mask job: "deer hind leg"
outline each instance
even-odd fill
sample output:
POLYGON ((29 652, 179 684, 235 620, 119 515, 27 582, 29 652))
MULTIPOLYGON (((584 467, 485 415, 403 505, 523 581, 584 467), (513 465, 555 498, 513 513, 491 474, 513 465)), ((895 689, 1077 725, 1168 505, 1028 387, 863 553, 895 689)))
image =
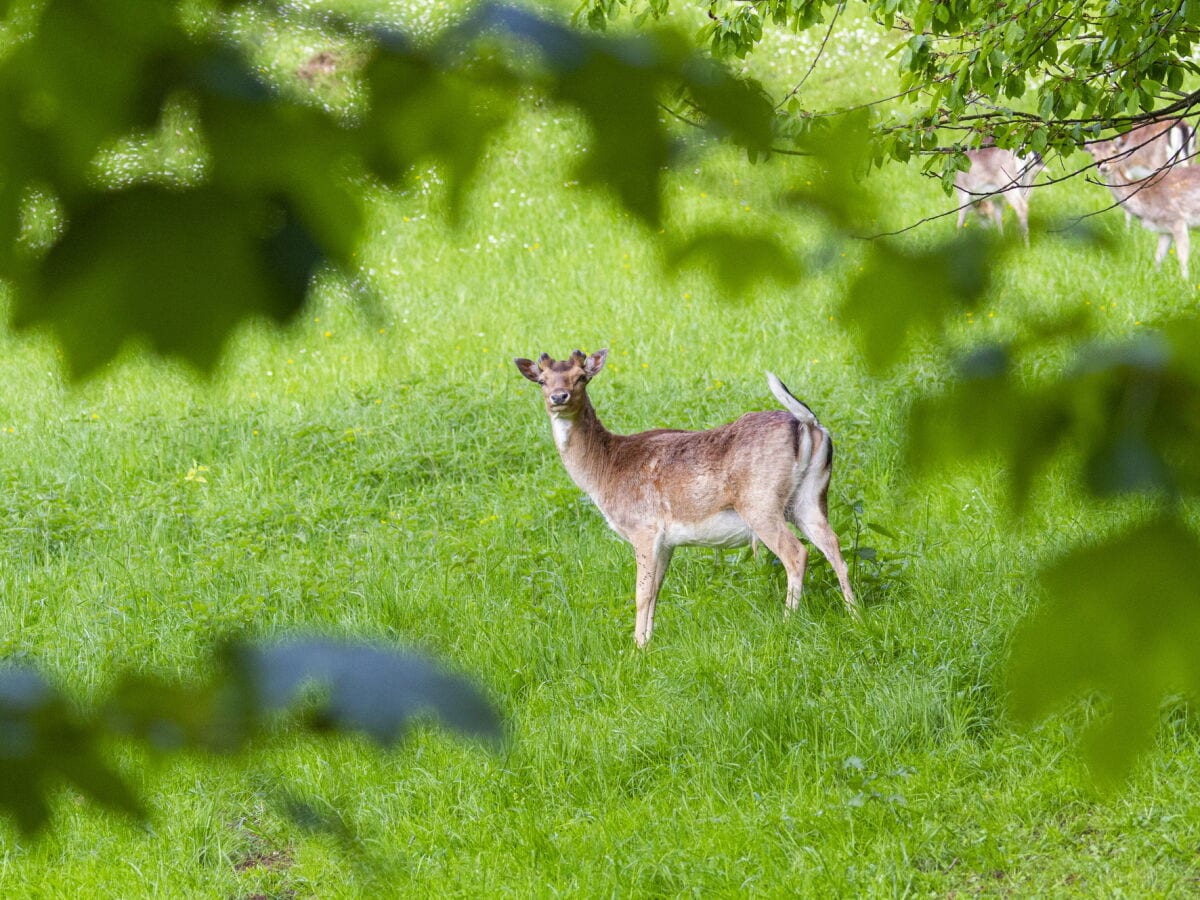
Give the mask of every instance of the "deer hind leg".
POLYGON ((957 196, 959 206, 957 218, 957 228, 964 228, 969 211, 975 207, 969 194, 961 189, 958 189, 957 196))
POLYGON ((785 602, 785 613, 789 613, 798 608, 801 594, 808 553, 807 549, 788 527, 786 519, 777 512, 769 514, 743 509, 736 510, 750 528, 756 538, 778 557, 787 574, 787 590, 785 602))
POLYGON ((1170 233, 1163 232, 1159 234, 1154 260, 1155 269, 1160 267, 1163 260, 1168 253, 1172 238, 1170 233))
POLYGON ((1028 200, 1019 190, 1010 190, 1006 196, 1009 204, 1013 208, 1017 218, 1020 232, 1027 247, 1029 243, 1028 224, 1028 200))
POLYGON ((1186 280, 1189 276, 1190 235, 1187 221, 1182 221, 1176 226, 1174 235, 1176 250, 1182 277, 1186 280))
POLYGON ((842 555, 838 537, 828 522, 827 507, 827 495, 831 472, 830 459, 827 455, 823 465, 816 458, 795 492, 789 512, 791 519, 801 531, 826 558, 836 574, 847 610, 856 620, 861 618, 856 600, 849 581, 848 568, 842 555))
POLYGON ((635 641, 638 647, 644 647, 651 638, 656 600, 672 555, 672 548, 665 546, 659 534, 648 534, 633 541, 637 568, 635 641))
POLYGON ((981 203, 981 211, 985 211, 985 214, 991 218, 992 225, 996 230, 997 234, 1003 234, 1003 208, 998 198, 994 194, 981 203))

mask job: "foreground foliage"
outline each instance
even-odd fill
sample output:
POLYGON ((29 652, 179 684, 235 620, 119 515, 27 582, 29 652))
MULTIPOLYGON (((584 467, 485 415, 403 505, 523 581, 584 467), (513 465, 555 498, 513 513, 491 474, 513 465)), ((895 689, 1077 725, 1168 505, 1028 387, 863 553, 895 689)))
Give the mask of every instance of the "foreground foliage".
MULTIPOLYGON (((173 648, 186 654, 209 617, 268 630, 299 621, 344 627, 347 584, 387 612, 356 611, 375 634, 397 621, 476 665, 518 711, 532 746, 496 770, 475 761, 462 790, 427 776, 436 812, 410 885, 466 884, 461 864, 438 854, 451 823, 476 814, 464 844, 477 855, 527 874, 549 855, 561 884, 580 884, 580 865, 647 893, 761 882, 804 891, 882 890, 892 872, 919 887, 963 886, 1012 857, 1080 860, 1091 815, 1111 843, 1144 860, 1154 852, 1124 836, 1128 808, 1101 808, 1065 773, 1034 779, 1104 707, 1088 707, 1028 739, 1008 729, 994 672, 1030 598, 1017 586, 1042 567, 1047 620, 1017 632, 1013 685, 1022 711, 1038 715, 1092 687, 1111 692, 1115 725, 1088 745, 1100 773, 1122 774, 1152 739, 1185 756, 1195 739, 1188 712, 1171 704, 1164 737, 1159 703, 1195 683, 1179 654, 1192 623, 1197 376, 1174 282, 1114 299, 1111 285, 1136 281, 1082 246, 1051 243, 1028 266, 1047 283, 1019 286, 1009 329, 963 335, 963 318, 1008 299, 1021 260, 1006 246, 964 237, 855 245, 848 240, 928 211, 885 176, 877 191, 857 180, 875 154, 870 119, 852 117, 795 135, 807 167, 770 169, 742 220, 677 199, 692 183, 662 170, 678 135, 653 112, 663 95, 681 86, 709 123, 761 154, 770 106, 755 85, 692 57, 678 38, 583 36, 539 15, 487 8, 428 44, 331 20, 322 32, 364 44, 368 109, 332 112, 267 91, 208 18, 188 24, 132 1, 108 5, 58 0, 3 64, 7 232, 16 321, 52 324, 75 375, 96 370, 133 336, 207 367, 245 315, 294 316, 321 258, 380 290, 387 354, 364 338, 319 372, 320 421, 298 425, 282 392, 262 414, 281 434, 267 451, 238 457, 241 486, 210 507, 203 493, 174 497, 161 470, 122 487, 135 502, 113 514, 146 536, 146 549, 91 541, 73 508, 105 518, 98 492, 79 508, 57 499, 75 489, 84 458, 48 456, 69 473, 55 491, 16 493, 13 650, 54 646, 30 593, 44 576, 58 599, 86 575, 92 551, 143 578, 185 550, 220 573, 181 615, 126 578, 99 603, 106 624, 144 615, 162 635, 187 619, 173 648), (503 384, 468 378, 489 346, 555 346, 569 330, 572 344, 609 345, 614 331, 664 369, 660 396, 693 398, 722 374, 792 359, 845 417, 835 431, 851 448, 841 515, 858 508, 918 549, 858 547, 859 577, 872 579, 878 631, 864 634, 818 618, 811 632, 787 632, 766 612, 727 611, 716 641, 706 607, 683 606, 682 653, 676 662, 629 661, 615 620, 625 578, 593 584, 582 573, 615 568, 585 507, 523 452, 538 441, 511 439, 517 406, 491 407, 503 384), (506 242, 501 193, 491 143, 528 113, 527 95, 580 118, 562 127, 573 164, 522 168, 524 187, 554 184, 555 234, 533 225, 521 253, 464 265, 472 240, 440 230, 394 239, 417 201, 401 192, 378 233, 377 183, 445 180, 443 201, 488 252, 506 242), (112 184, 87 173, 110 140, 168 119, 175 90, 202 126, 198 173, 112 184), (625 273, 656 265, 641 245, 661 224, 669 260, 710 270, 763 305, 684 312, 706 281, 684 274, 689 292, 585 271, 596 245, 625 273), (873 510, 889 503, 902 441, 944 484, 911 531, 873 510), (964 459, 1005 460, 1014 498, 1044 505, 1035 526, 990 515, 1003 498, 958 479, 964 459), (294 482, 314 505, 299 511, 281 499, 255 519, 245 490, 296 457, 314 461, 294 482), (79 76, 98 34, 132 48, 113 73, 79 76), (1079 314, 1086 294, 1139 305, 1118 328, 1079 314), (914 828, 864 861, 859 829, 882 835, 911 809, 914 828), (710 869, 681 849, 709 842, 731 816, 737 826, 710 869), (39 199, 56 211, 48 237, 24 228, 39 199), (341 416, 396 437, 366 449, 341 416), (580 181, 603 185, 620 207, 575 199, 580 181), (383 574, 356 572, 347 547, 370 548, 383 574), (1050 554, 1021 549, 1021 529, 1054 535, 1050 554), (941 826, 978 789, 962 838, 941 826), (449 597, 480 604, 465 638, 449 597), (1147 584, 1156 592, 1153 617, 1125 609, 1147 584), (499 832, 524 858, 497 859, 485 849, 499 832), (674 829, 638 845, 644 819, 673 821, 674 829), (1135 644, 1112 639, 1115 620, 1148 636, 1135 644), (1068 851, 1038 830, 1060 815, 1068 851), (836 329, 812 324, 848 321, 865 363, 836 329), (764 855, 741 852, 768 829, 777 836, 764 855), (387 398, 394 421, 374 420, 362 409, 387 398), (945 544, 956 549, 950 565, 925 561, 945 544), (261 563, 252 586, 241 580, 247 557, 261 563), (552 239, 559 245, 549 269, 536 257, 552 239), (1081 614, 1080 597, 1113 616, 1081 614), (1020 811, 990 807, 1012 792, 1020 811), (648 336, 646 322, 681 323, 648 336), (678 820, 683 795, 697 821, 678 820), (802 362, 821 358, 837 378, 802 362), (272 581, 296 586, 280 601, 272 581), (1097 667, 1091 648, 1112 651, 1097 667)), ((345 836, 366 830, 390 851, 388 825, 421 826, 409 794, 370 806, 393 777, 360 760, 357 830, 340 816, 273 814, 281 831, 304 823, 345 836)), ((154 469, 167 454, 119 409, 119 436, 83 443, 108 469, 127 444, 121 464, 154 469)), ((1187 814, 1152 826, 1172 836, 1166 881, 1122 871, 1121 885, 1168 892, 1190 879, 1187 814)), ((1194 771, 1169 755, 1145 772, 1136 797, 1186 810, 1194 771)), ((258 436, 246 407, 230 402, 226 419, 205 421, 211 451, 258 436)), ((106 658, 160 654, 149 629, 113 623, 106 658)), ((722 394, 670 424, 713 424, 745 407, 722 394)), ((273 378, 299 357, 268 341, 254 375, 273 378)), ((109 780, 73 782, 120 808, 134 808, 109 780)), ((1066 865, 1021 882, 1043 890, 1073 885, 1066 865)), ((127 406, 142 409, 160 372, 141 370, 127 406)), ((716 575, 719 596, 756 597, 737 574, 716 575)), ((706 592, 698 567, 680 587, 685 598, 706 592)), ((742 156, 721 173, 726 184, 748 177, 742 156)), ((90 625, 76 624, 76 652, 95 643, 90 625)), ((208 483, 193 456, 186 489, 208 483)), ((189 449, 177 410, 163 417, 189 449)), ((666 414, 642 408, 638 425, 666 414)))
POLYGON ((497 715, 469 682, 445 674, 425 658, 366 645, 317 640, 296 640, 266 644, 230 643, 217 654, 216 675, 195 683, 182 683, 138 672, 119 675, 111 697, 93 709, 79 710, 31 666, 0 668, 0 730, 4 743, 0 758, 0 809, 14 817, 23 832, 34 835, 49 823, 53 794, 62 783, 92 800, 131 817, 144 818, 145 807, 129 783, 107 762, 101 743, 115 736, 138 738, 160 754, 193 750, 230 754, 243 749, 297 705, 303 708, 302 723, 315 732, 363 732, 383 746, 396 742, 414 717, 429 712, 462 733, 496 739, 501 735, 497 715))
POLYGON ((555 102, 578 111, 592 127, 587 155, 579 154, 576 176, 584 183, 608 189, 650 227, 659 225, 663 167, 670 161, 669 138, 656 103, 664 90, 680 90, 705 106, 713 128, 754 150, 765 151, 770 139, 770 108, 756 86, 693 54, 679 35, 668 32, 618 39, 593 38, 518 9, 486 5, 424 47, 397 32, 330 19, 323 22, 330 43, 360 32, 372 51, 355 76, 370 105, 349 117, 268 89, 228 42, 218 10, 190 23, 174 4, 145 0, 50 0, 9 15, 9 52, 0 64, 0 167, 0 271, 16 285, 15 323, 52 325, 75 375, 88 374, 113 357, 130 337, 143 337, 157 350, 210 368, 235 325, 257 315, 284 322, 299 310, 309 281, 323 260, 348 269, 361 236, 365 182, 399 184, 418 162, 438 161, 453 211, 496 130, 511 120, 519 95, 534 88, 555 102), (151 128, 181 96, 199 122, 189 170, 144 172, 115 187, 95 171, 95 161, 114 141, 151 128), (59 233, 21 236, 33 190, 51 199, 59 233), (105 50, 122 46, 118 61, 105 50))

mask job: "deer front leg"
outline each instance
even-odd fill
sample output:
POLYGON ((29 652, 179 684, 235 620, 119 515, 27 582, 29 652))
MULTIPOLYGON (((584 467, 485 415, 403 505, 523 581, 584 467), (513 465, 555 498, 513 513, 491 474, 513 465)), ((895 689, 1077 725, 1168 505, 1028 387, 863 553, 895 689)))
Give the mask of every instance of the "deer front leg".
POLYGON ((664 545, 660 534, 654 534, 641 537, 633 542, 637 567, 635 640, 638 647, 644 647, 650 639, 653 628, 653 620, 656 600, 672 554, 672 549, 664 545))

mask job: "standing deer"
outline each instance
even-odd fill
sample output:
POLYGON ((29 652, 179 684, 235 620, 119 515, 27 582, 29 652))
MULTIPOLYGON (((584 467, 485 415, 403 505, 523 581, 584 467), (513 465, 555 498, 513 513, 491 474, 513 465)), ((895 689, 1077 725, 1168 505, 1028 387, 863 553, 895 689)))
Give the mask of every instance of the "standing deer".
POLYGON ((769 388, 785 409, 748 413, 732 423, 705 431, 653 430, 630 435, 612 434, 600 423, 585 388, 605 365, 607 349, 586 355, 576 349, 567 360, 557 361, 543 353, 536 363, 528 359, 514 360, 523 376, 541 386, 556 445, 569 475, 596 503, 609 525, 633 546, 637 565, 635 641, 640 648, 650 640, 657 597, 675 546, 737 547, 757 539, 778 556, 787 573, 786 612, 798 607, 808 551, 787 525, 792 522, 823 554, 834 567, 848 612, 860 617, 837 537, 827 519, 827 496, 832 464, 832 440, 810 409, 792 395, 774 375, 767 373, 769 388))
MULTIPOLYGON (((1086 148, 1097 162, 1127 158, 1129 169, 1145 170, 1141 177, 1169 166, 1188 165, 1196 153, 1195 129, 1183 119, 1169 119, 1144 125, 1109 140, 1089 143, 1086 148)), ((1134 216, 1129 209, 1124 208, 1125 220, 1128 229, 1134 216)), ((1123 202, 1121 196, 1117 196, 1118 202, 1123 202)))
POLYGON ((1111 140, 1089 144, 1087 149, 1097 161, 1097 170, 1127 214, 1137 217, 1144 227, 1159 234, 1154 263, 1158 268, 1174 240, 1182 278, 1189 278, 1190 226, 1200 225, 1200 166, 1178 166, 1170 160, 1181 151, 1164 156, 1159 149, 1150 149, 1157 138, 1137 144, 1129 138, 1135 131, 1111 140))
POLYGON ((1002 210, 996 198, 1001 194, 1015 212, 1024 241, 1028 245, 1028 201, 1034 180, 1044 166, 1042 159, 1036 152, 1023 157, 1014 151, 992 146, 965 151, 971 167, 956 174, 955 183, 959 205, 957 226, 964 227, 968 210, 973 209, 987 222, 989 218, 998 232, 1002 230, 1002 210))

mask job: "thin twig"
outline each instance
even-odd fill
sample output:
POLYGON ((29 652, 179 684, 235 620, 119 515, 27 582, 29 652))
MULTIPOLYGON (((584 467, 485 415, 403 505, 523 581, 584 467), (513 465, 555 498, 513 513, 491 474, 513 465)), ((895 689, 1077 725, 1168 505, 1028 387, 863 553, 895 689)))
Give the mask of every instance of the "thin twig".
POLYGON ((779 102, 775 107, 776 111, 780 110, 792 97, 796 96, 813 72, 822 56, 837 21, 845 6, 845 0, 844 0, 835 8, 824 36, 807 70, 801 79, 779 102))

